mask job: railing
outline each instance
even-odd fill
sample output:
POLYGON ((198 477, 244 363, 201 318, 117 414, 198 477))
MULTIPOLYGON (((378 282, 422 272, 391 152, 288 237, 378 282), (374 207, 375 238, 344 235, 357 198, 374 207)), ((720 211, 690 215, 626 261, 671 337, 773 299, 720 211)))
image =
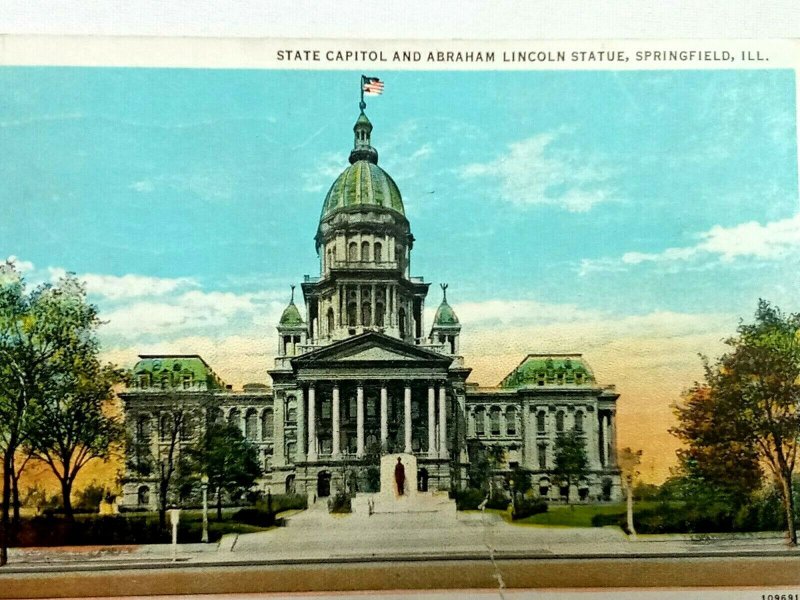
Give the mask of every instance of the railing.
POLYGON ((357 260, 353 261, 349 260, 345 261, 335 260, 329 267, 333 269, 358 269, 381 270, 390 270, 399 268, 397 261, 368 261, 357 260))

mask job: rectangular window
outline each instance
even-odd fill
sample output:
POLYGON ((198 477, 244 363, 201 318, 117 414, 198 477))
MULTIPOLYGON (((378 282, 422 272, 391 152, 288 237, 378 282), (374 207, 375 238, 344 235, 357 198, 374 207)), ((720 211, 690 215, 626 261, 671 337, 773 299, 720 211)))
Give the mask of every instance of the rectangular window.
POLYGON ((539 468, 542 470, 546 469, 546 445, 540 444, 538 447, 538 460, 539 468))

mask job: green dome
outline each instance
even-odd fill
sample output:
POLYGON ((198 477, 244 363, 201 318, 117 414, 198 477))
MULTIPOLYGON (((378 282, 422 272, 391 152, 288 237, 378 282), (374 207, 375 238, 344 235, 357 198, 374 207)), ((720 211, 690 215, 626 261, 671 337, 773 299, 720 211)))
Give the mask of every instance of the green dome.
POLYGON ((397 185, 391 177, 376 164, 367 160, 358 160, 345 169, 332 185, 324 201, 321 219, 339 209, 360 206, 378 206, 392 209, 404 215, 404 208, 400 192, 397 185))
POLYGON ((303 320, 297 307, 292 300, 289 305, 285 308, 280 319, 279 326, 299 326, 303 325, 303 320))
POLYGON ((434 324, 442 326, 456 325, 460 323, 451 306, 444 301, 437 310, 434 319, 434 324))

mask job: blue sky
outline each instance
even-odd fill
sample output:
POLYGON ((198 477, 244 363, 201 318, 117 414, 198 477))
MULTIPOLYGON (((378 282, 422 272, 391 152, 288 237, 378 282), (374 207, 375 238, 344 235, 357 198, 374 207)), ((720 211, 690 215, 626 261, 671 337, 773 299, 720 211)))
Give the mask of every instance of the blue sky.
MULTIPOLYGON (((602 379, 618 382, 633 414, 668 421, 671 403, 699 372, 698 352, 715 353, 741 317, 750 317, 760 296, 796 311, 800 249, 794 72, 764 71, 537 72, 374 72, 386 81, 386 95, 368 101, 380 163, 399 184, 416 239, 412 263, 414 273, 434 282, 450 282, 449 297, 465 326, 463 349, 479 383, 495 383, 529 351, 584 351, 602 379)), ((274 325, 288 297, 288 286, 318 269, 313 240, 325 192, 347 162, 357 110, 359 72, 47 68, 1 68, 0 73, 0 258, 13 257, 31 282, 53 279, 67 269, 84 278, 106 321, 102 339, 111 358, 128 365, 140 351, 200 352, 230 381, 264 380, 274 347, 274 325)), ((439 302, 438 289, 432 288, 429 311, 439 302)), ((621 435, 625 438, 625 404, 621 404, 621 435)))
MULTIPOLYGON (((453 299, 481 300, 489 293, 553 302, 569 302, 616 311, 727 309, 748 307, 781 275, 782 263, 750 265, 749 257, 723 262, 714 253, 676 265, 613 262, 629 252, 657 254, 668 248, 695 246, 703 233, 755 221, 763 225, 795 216, 798 205, 793 72, 787 71, 650 72, 380 73, 387 82, 387 94, 368 103, 382 165, 400 184, 416 238, 414 263, 417 274, 451 282, 453 299), (735 275, 746 264, 747 277, 735 275)), ((356 110, 358 77, 354 73, 326 72, 28 68, 0 70, 0 144, 3 149, 1 202, 8 216, 0 225, 0 250, 42 266, 55 265, 78 272, 196 278, 205 289, 242 290, 289 283, 317 269, 312 239, 325 190, 346 163, 356 110)))

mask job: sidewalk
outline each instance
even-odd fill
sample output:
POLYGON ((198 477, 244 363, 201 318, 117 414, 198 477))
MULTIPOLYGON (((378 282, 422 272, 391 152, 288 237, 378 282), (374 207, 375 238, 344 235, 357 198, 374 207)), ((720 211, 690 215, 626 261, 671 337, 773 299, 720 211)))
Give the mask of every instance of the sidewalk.
POLYGON ((286 526, 258 533, 225 535, 218 543, 169 545, 85 546, 10 549, 8 569, 34 571, 56 567, 87 568, 100 567, 104 569, 175 565, 285 564, 322 561, 476 559, 491 557, 499 559, 526 558, 619 558, 730 556, 800 556, 800 550, 787 547, 782 533, 695 535, 641 535, 634 542, 617 527, 584 528, 521 526, 507 523, 495 514, 458 513, 456 520, 437 519, 435 515, 329 515, 321 505, 287 518, 286 526))

